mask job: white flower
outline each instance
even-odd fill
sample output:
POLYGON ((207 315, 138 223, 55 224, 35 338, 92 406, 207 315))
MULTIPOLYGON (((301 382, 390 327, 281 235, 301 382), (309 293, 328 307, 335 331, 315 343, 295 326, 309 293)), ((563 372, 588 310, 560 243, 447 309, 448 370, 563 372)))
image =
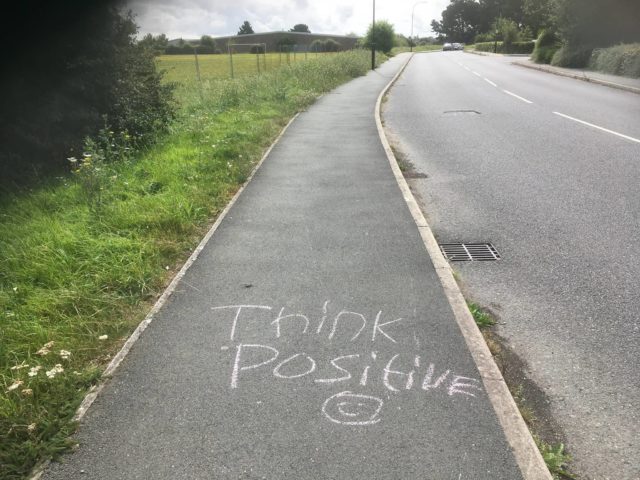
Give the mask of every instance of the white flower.
POLYGON ((33 432, 34 431, 36 427, 36 423, 33 423, 29 425, 28 424, 27 429, 29 432, 33 432))
POLYGON ((105 341, 104 340, 108 339, 108 335, 102 335, 97 338, 101 341, 105 341))
POLYGON ((10 370, 21 370, 21 369, 29 367, 29 365, 23 362, 19 365, 16 365, 10 368, 10 370))
POLYGON ((56 364, 53 369, 46 371, 46 376, 49 378, 53 378, 58 374, 64 372, 63 368, 60 364, 56 364))
POLYGON ((42 366, 38 365, 39 366, 32 367, 28 373, 28 376, 32 377, 37 375, 38 373, 42 368, 42 366))
POLYGON ((32 396, 33 394, 33 390, 28 388, 29 389, 24 389, 20 392, 25 396, 32 396))
POLYGON ((16 389, 22 385, 23 385, 24 382, 21 380, 16 380, 12 385, 7 388, 6 393, 10 392, 16 389))
POLYGON ((51 341, 46 343, 43 347, 36 352, 36 354, 43 356, 44 356, 48 355, 55 342, 51 341))
POLYGON ((62 359, 67 360, 71 356, 71 352, 70 352, 66 350, 60 350, 59 355, 62 359))

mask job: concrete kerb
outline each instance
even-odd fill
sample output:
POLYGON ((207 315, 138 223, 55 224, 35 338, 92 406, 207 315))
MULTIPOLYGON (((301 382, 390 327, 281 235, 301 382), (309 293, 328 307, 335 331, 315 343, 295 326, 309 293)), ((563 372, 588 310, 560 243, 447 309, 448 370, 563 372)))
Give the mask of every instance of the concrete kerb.
MULTIPOLYGON (((100 383, 92 388, 83 400, 73 417, 73 421, 80 422, 105 386, 108 380, 115 372, 136 342, 151 323, 154 317, 166 303, 175 290, 180 281, 196 260, 219 226, 247 186, 251 181, 272 150, 299 115, 297 113, 283 128, 277 137, 265 152, 260 160, 253 169, 247 179, 221 213, 201 241, 158 299, 144 319, 137 327, 108 365, 102 374, 100 383)), ((39 480, 51 461, 47 460, 34 468, 29 480, 39 480)))
POLYGON ((412 54, 405 64, 379 95, 375 109, 375 116, 378 132, 392 170, 405 200, 418 228, 426 249, 433 263, 462 334, 481 375, 488 396, 515 456, 516 460, 525 480, 552 480, 552 477, 514 400, 499 369, 494 360, 469 310, 465 300, 454 278, 452 270, 442 254, 434 236, 398 165, 397 161, 385 134, 381 118, 381 109, 383 98, 403 72, 413 56, 412 54))

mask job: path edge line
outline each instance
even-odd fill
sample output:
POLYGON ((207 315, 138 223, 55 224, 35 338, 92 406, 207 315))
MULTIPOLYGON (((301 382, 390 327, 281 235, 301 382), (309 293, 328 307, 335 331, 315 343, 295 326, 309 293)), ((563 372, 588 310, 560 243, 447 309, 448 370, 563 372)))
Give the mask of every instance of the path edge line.
POLYGON ((383 98, 402 74, 413 57, 413 53, 394 77, 381 92, 375 105, 375 119, 379 136, 396 180, 418 229, 426 249, 430 257, 461 332, 479 371, 488 396, 525 480, 553 480, 551 475, 524 420, 488 347, 468 308, 467 304, 455 279, 451 267, 442 254, 433 233, 424 216, 399 167, 395 156, 384 131, 381 116, 383 98))
MULTIPOLYGON (((296 113, 286 124, 255 166, 245 181, 216 219, 214 223, 155 303, 102 373, 98 384, 91 388, 76 411, 72 421, 80 422, 108 382, 107 381, 115 372, 144 331, 152 322, 154 317, 164 306, 188 270, 195 262, 211 238, 245 189, 250 183, 273 149, 284 135, 290 126, 298 117, 301 113, 296 113)), ((42 464, 35 466, 28 480, 40 480, 51 460, 45 460, 42 464)))

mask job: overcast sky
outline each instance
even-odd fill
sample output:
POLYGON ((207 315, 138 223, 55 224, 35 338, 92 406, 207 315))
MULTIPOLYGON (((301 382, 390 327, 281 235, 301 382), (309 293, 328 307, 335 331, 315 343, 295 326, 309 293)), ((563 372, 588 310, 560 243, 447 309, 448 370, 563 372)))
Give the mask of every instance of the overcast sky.
MULTIPOLYGON (((170 38, 198 38, 204 34, 215 36, 235 35, 244 20, 248 20, 256 33, 262 32, 288 30, 298 23, 307 24, 313 33, 364 35, 372 20, 373 0, 180 0, 128 0, 130 9, 134 12, 142 35, 148 33, 157 34, 164 33, 170 38)), ((376 20, 386 19, 395 26, 395 32, 407 35, 411 34, 411 13, 415 4, 414 35, 425 36, 431 35, 430 23, 433 19, 440 20, 442 11, 448 4, 450 0, 430 0, 423 2, 412 0, 376 0, 376 20)))

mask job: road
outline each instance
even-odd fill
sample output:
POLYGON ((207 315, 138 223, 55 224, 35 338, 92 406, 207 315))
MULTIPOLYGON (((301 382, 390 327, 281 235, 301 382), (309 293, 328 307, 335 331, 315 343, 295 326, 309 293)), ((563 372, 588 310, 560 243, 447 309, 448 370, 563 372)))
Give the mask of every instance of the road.
POLYGON ((499 332, 529 365, 529 374, 548 395, 553 413, 567 436, 576 471, 584 479, 640 479, 640 389, 640 318, 640 256, 637 249, 640 238, 640 95, 510 65, 511 58, 484 57, 458 52, 416 54, 388 97, 384 117, 386 127, 417 170, 429 177, 410 181, 439 242, 492 242, 502 255, 502 261, 454 264, 470 297, 495 311, 500 320, 499 332))

